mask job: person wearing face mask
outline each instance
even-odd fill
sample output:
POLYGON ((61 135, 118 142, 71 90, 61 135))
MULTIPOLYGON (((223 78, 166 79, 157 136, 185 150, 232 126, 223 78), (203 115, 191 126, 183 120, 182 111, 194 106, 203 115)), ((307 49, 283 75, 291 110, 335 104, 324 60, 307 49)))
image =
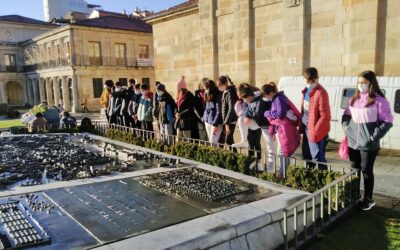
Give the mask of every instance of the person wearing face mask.
MULTIPOLYGON (((144 84, 141 85, 141 90, 142 94, 141 98, 139 102, 138 113, 138 119, 140 122, 143 130, 152 131, 153 131, 153 123, 152 125, 153 119, 152 113, 153 105, 153 94, 150 90, 150 86, 147 84, 142 83, 144 84)), ((153 134, 149 133, 150 137, 153 138, 153 134)))
POLYGON ((238 119, 234 108, 236 103, 239 98, 238 97, 236 88, 229 77, 230 76, 220 76, 217 81, 217 85, 220 92, 222 92, 222 115, 223 123, 225 131, 225 143, 228 145, 232 145, 234 142, 234 132, 236 127, 236 123, 238 119))
POLYGON ((110 124, 115 123, 119 124, 117 125, 122 125, 122 121, 120 113, 121 113, 122 101, 126 94, 126 92, 123 88, 121 82, 117 82, 116 81, 114 90, 112 92, 112 97, 110 101, 109 113, 108 113, 110 117, 110 124))
POLYGON ((187 88, 186 83, 183 76, 182 78, 177 84, 177 107, 175 111, 175 127, 177 131, 178 138, 192 138, 192 130, 194 129, 195 125, 194 102, 194 96, 187 88))
POLYGON ((205 82, 205 95, 206 101, 205 110, 202 118, 205 125, 208 137, 210 143, 217 145, 222 131, 222 125, 221 102, 221 93, 218 89, 214 81, 209 80, 205 82))
POLYGON ((109 120, 108 112, 107 112, 110 102, 110 100, 111 90, 114 84, 112 80, 107 80, 105 83, 100 99, 101 111, 102 115, 106 114, 105 115, 108 122, 109 120))
POLYGON ((134 90, 136 82, 136 80, 134 79, 130 79, 128 88, 125 88, 125 94, 123 98, 122 99, 122 105, 120 114, 122 122, 122 126, 128 127, 132 127, 133 120, 131 115, 129 113, 129 109, 128 111, 130 101, 132 98, 134 94, 134 90))
POLYGON ((277 85, 273 82, 271 82, 262 86, 262 92, 265 99, 272 100, 271 109, 266 111, 264 115, 270 123, 269 132, 270 136, 276 139, 278 146, 277 152, 279 152, 280 173, 279 173, 280 177, 285 177, 286 170, 290 163, 290 157, 295 151, 300 144, 300 136, 298 132, 297 126, 302 117, 298 110, 282 91, 278 92, 277 85))
MULTIPOLYGON (((247 138, 248 132, 248 125, 244 123, 245 117, 245 112, 248 106, 246 102, 243 99, 239 98, 236 103, 234 108, 237 116, 238 116, 238 120, 237 124, 239 128, 240 138, 241 136, 241 141, 238 143, 232 145, 232 146, 237 147, 244 148, 248 148, 248 142, 247 138)), ((260 96, 260 92, 259 89, 252 85, 246 83, 242 83, 239 87, 238 91, 239 91, 240 94, 241 88, 247 87, 253 90, 253 92, 255 97, 256 97, 260 96)))
POLYGON ((195 118, 197 122, 197 129, 195 128, 192 132, 192 137, 195 139, 199 139, 204 141, 208 141, 208 138, 204 123, 202 120, 203 114, 204 116, 204 111, 206 102, 205 95, 205 88, 204 84, 208 79, 207 78, 203 78, 200 82, 198 86, 198 88, 195 92, 194 97, 194 110, 195 118))
POLYGON ((166 141, 168 145, 172 144, 173 127, 174 121, 174 111, 177 107, 175 102, 172 96, 167 92, 164 84, 161 83, 156 86, 158 107, 159 107, 157 120, 160 125, 160 134, 162 139, 166 141))
POLYGON ((134 87, 134 92, 129 102, 128 109, 128 113, 131 118, 131 127, 134 128, 141 128, 141 125, 137 115, 140 101, 142 95, 140 90, 140 86, 141 86, 138 82, 134 87))
MULTIPOLYGON (((269 122, 264 116, 265 111, 270 110, 271 106, 271 101, 267 100, 263 100, 262 96, 255 96, 253 89, 242 84, 239 87, 239 93, 240 97, 246 102, 248 106, 245 112, 245 118, 244 122, 248 127, 248 135, 247 137, 249 145, 249 155, 254 156, 257 151, 256 156, 257 160, 252 164, 251 163, 251 168, 255 168, 257 166, 257 171, 263 171, 264 167, 259 164, 259 160, 261 159, 261 144, 260 142, 261 138, 262 130, 268 131, 269 126, 269 122)), ((267 141, 267 149, 270 154, 273 150, 273 146, 272 148, 273 140, 271 139, 272 143, 269 141, 267 141)))
MULTIPOLYGON (((307 86, 302 92, 302 100, 301 108, 302 122, 300 128, 300 130, 303 135, 302 150, 303 158, 306 160, 310 160, 320 162, 327 162, 325 156, 325 151, 328 140, 328 134, 330 130, 330 124, 331 114, 329 102, 329 97, 327 92, 318 81, 319 77, 317 69, 313 67, 305 69, 304 76, 307 86)), ((318 169, 327 169, 326 164, 318 164, 318 169)), ((315 163, 311 162, 307 162, 307 167, 315 167, 315 163)))
POLYGON ((373 171, 374 163, 380 148, 380 139, 384 137, 389 130, 393 125, 393 116, 391 112, 390 105, 380 88, 374 71, 364 71, 359 75, 357 87, 358 89, 350 99, 342 117, 342 125, 348 140, 349 158, 352 167, 357 169, 362 172, 364 183, 364 196, 360 203, 361 210, 370 210, 376 203, 372 200, 374 184, 374 176, 373 171))

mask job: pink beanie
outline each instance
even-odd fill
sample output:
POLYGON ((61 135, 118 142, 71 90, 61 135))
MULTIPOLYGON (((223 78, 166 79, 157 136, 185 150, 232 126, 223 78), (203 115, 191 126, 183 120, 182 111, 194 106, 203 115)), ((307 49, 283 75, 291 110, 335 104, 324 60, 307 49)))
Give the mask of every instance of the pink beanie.
POLYGON ((186 78, 183 76, 182 76, 181 80, 177 83, 177 87, 176 85, 177 91, 178 91, 183 88, 183 89, 187 89, 187 85, 184 79, 186 78))

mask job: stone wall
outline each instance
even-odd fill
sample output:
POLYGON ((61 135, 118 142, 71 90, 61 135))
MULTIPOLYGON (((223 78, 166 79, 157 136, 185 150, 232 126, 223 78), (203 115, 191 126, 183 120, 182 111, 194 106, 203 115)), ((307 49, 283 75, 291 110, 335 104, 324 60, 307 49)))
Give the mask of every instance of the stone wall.
POLYGON ((190 82, 195 82, 203 76, 216 78, 218 75, 227 74, 237 83, 245 81, 259 85, 267 81, 278 81, 282 75, 301 75, 304 68, 311 66, 317 67, 322 75, 352 76, 357 75, 363 70, 372 69, 379 75, 400 75, 400 28, 400 2, 396 0, 318 0, 308 1, 286 0, 200 0, 197 8, 189 13, 168 15, 148 22, 153 24, 156 67, 156 78, 169 84, 175 83, 181 74, 185 74, 190 82), (176 65, 175 61, 184 62, 176 65))

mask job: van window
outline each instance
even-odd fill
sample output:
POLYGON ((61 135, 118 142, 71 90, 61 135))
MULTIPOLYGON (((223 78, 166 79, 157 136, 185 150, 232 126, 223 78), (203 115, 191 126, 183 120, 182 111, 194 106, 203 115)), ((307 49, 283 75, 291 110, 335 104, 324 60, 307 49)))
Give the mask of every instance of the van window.
POLYGON ((341 103, 340 107, 343 109, 345 109, 348 103, 350 98, 353 96, 356 90, 355 88, 347 88, 343 90, 343 94, 341 99, 341 103))
POLYGON ((394 108, 394 112, 396 113, 400 113, 400 89, 398 89, 397 91, 396 89, 395 95, 394 108))

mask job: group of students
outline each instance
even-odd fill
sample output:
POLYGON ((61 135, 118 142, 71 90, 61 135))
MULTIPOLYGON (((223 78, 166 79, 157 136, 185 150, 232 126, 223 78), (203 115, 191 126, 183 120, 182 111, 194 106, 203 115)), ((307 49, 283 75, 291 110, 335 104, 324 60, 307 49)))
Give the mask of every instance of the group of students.
MULTIPOLYGON (((119 125, 153 131, 153 119, 157 123, 162 136, 168 143, 172 143, 171 135, 180 137, 204 140, 216 145, 219 143, 226 144, 234 150, 238 147, 247 147, 250 154, 261 160, 261 137, 263 137, 269 154, 267 168, 274 168, 275 156, 279 157, 280 176, 284 175, 289 162, 289 158, 300 145, 302 136, 302 154, 309 167, 314 167, 317 161, 319 169, 326 169, 326 161, 325 154, 330 128, 331 113, 328 93, 318 81, 319 77, 317 69, 311 66, 304 71, 305 87, 302 93, 301 109, 299 111, 282 90, 278 91, 276 84, 272 82, 263 85, 260 89, 247 83, 241 83, 237 88, 228 75, 219 76, 216 81, 203 77, 194 93, 188 90, 184 77, 177 83, 175 99, 169 94, 164 84, 156 82, 156 94, 151 93, 149 84, 138 84, 133 78, 129 82, 129 86, 125 87, 119 82, 114 85, 111 80, 106 81, 100 104, 105 108, 108 121, 119 125), (241 141, 234 144, 234 132, 238 125, 241 141)), ((393 119, 388 102, 380 89, 374 72, 366 71, 359 74, 358 90, 350 100, 341 120, 348 140, 349 158, 353 167, 363 172, 365 192, 361 205, 364 210, 370 209, 374 204, 372 196, 374 182, 373 167, 380 145, 379 140, 385 135, 392 125, 393 119)), ((264 169, 256 161, 253 167, 264 169)))

